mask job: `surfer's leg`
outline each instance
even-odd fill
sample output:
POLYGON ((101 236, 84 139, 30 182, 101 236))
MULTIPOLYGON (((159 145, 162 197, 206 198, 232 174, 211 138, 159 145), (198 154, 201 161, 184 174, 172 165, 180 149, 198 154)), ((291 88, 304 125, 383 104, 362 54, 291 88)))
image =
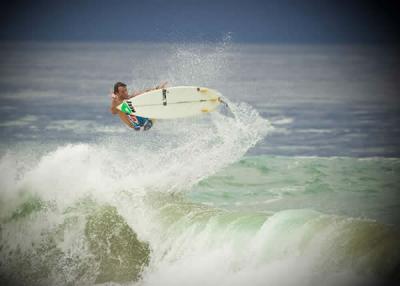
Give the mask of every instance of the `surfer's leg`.
POLYGON ((140 123, 138 119, 139 118, 134 115, 127 115, 128 119, 130 122, 132 127, 135 131, 139 131, 140 129, 140 123))
POLYGON ((150 129, 152 127, 153 123, 150 119, 138 116, 135 117, 138 119, 140 126, 143 126, 143 129, 146 131, 150 129))
POLYGON ((143 130, 146 131, 150 129, 152 127, 153 123, 150 119, 138 116, 132 115, 127 115, 132 127, 135 131, 139 131, 143 126, 143 130))

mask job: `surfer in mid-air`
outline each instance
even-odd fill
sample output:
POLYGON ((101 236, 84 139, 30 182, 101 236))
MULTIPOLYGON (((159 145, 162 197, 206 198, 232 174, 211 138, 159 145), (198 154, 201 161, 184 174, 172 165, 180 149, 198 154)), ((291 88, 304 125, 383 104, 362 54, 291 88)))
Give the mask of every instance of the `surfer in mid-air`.
POLYGON ((127 125, 137 131, 143 128, 143 130, 147 130, 151 128, 153 123, 151 119, 142 117, 133 115, 133 114, 129 115, 124 113, 117 109, 117 106, 121 104, 125 100, 139 95, 146 92, 153 90, 164 88, 167 84, 167 82, 164 82, 157 86, 153 88, 145 89, 147 90, 133 92, 132 95, 128 95, 127 84, 120 82, 114 84, 113 94, 111 95, 112 99, 110 111, 114 115, 118 114, 121 120, 127 125))

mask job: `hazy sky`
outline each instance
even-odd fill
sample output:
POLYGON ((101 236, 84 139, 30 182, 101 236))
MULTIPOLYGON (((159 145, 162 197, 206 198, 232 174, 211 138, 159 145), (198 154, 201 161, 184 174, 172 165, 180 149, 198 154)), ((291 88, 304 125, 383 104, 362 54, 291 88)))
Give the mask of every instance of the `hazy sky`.
POLYGON ((93 41, 209 41, 220 40, 226 33, 231 33, 233 42, 333 43, 368 43, 399 42, 399 33, 395 25, 399 16, 396 1, 372 1, 350 0, 346 1, 322 0, 293 1, 283 0, 246 0, 241 1, 233 0, 174 0, 112 1, 102 0, 64 1, 37 0, 39 1, 2 1, 0 8, 1 25, 0 32, 0 40, 42 40, 93 41))

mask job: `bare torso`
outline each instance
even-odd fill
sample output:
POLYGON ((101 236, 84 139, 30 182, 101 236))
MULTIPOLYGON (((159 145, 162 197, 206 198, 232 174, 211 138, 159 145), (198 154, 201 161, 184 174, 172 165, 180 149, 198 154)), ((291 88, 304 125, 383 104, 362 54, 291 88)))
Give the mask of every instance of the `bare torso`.
POLYGON ((127 117, 127 115, 116 108, 116 107, 122 103, 125 99, 120 96, 113 94, 112 99, 111 108, 111 112, 114 114, 118 114, 118 115, 123 123, 124 122, 128 127, 133 128, 132 124, 127 117))

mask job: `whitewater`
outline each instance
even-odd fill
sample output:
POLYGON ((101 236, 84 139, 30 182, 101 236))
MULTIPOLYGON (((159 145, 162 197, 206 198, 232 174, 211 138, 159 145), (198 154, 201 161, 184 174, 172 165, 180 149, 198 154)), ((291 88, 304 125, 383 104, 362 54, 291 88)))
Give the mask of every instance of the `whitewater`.
MULTIPOLYGON (((349 54, 347 60, 352 63, 360 61, 360 70, 365 70, 364 57, 370 60, 371 71, 376 76, 375 51, 361 49, 355 56, 352 48, 237 46, 226 40, 219 44, 134 44, 30 43, 17 46, 2 44, 2 97, 0 180, 0 281, 2 285, 338 285, 394 285, 400 281, 399 180, 400 163, 396 142, 398 118, 394 116, 393 97, 377 105, 372 94, 364 93, 371 81, 371 73, 360 79, 365 85, 358 92, 352 83, 338 87, 337 82, 343 83, 343 50, 349 54), (146 87, 164 78, 172 84, 197 84, 216 88, 224 94, 230 107, 204 116, 172 121, 160 121, 148 132, 132 133, 108 114, 107 88, 115 81, 124 79, 135 88, 146 87), (327 78, 334 82, 313 80, 328 63, 327 78), (383 115, 387 120, 386 128, 372 127, 383 115), (301 93, 305 83, 315 89, 310 93, 301 93), (373 141, 377 134, 385 135, 386 141, 373 141), (129 75, 118 69, 121 65, 132 70, 129 75), (356 91, 349 104, 347 90, 356 91), (342 57, 339 69, 333 62, 342 57), (289 72, 304 67, 304 73, 289 72), (327 99, 326 94, 341 94, 327 99), (266 87, 272 97, 265 97, 266 87), (23 108, 23 115, 15 111, 23 108)), ((375 86, 383 86, 387 81, 381 79, 375 86)))

